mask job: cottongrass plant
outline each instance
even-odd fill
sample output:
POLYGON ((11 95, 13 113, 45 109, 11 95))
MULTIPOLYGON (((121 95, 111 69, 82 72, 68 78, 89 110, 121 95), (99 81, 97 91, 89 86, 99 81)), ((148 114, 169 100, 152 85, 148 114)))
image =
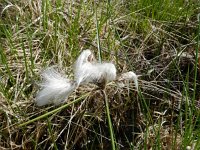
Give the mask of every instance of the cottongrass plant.
POLYGON ((120 82, 123 80, 132 81, 132 79, 135 83, 137 89, 138 91, 138 88, 137 75, 131 71, 123 74, 117 79, 117 71, 115 66, 113 63, 103 62, 105 63, 100 63, 96 62, 96 60, 93 54, 89 49, 83 51, 77 59, 74 65, 74 81, 64 77, 52 67, 47 68, 42 74, 43 81, 39 85, 41 86, 41 90, 37 93, 35 102, 39 106, 47 105, 48 104, 52 104, 57 105, 64 102, 73 91, 81 85, 92 83, 97 85, 102 89, 104 89, 107 82, 113 81, 120 82))

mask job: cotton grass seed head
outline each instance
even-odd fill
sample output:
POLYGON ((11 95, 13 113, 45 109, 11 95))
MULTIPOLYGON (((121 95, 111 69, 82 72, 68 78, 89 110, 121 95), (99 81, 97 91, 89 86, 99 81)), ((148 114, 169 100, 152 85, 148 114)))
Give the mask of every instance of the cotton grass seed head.
POLYGON ((114 64, 110 63, 97 63, 93 54, 90 50, 84 50, 80 55, 77 60, 74 66, 75 81, 77 82, 77 86, 81 85, 79 84, 96 83, 105 82, 111 81, 116 79, 116 68, 114 64))
POLYGON ((97 64, 93 64, 97 67, 98 71, 98 74, 102 75, 100 76, 106 79, 105 80, 109 82, 110 81, 112 81, 116 79, 117 70, 116 69, 115 65, 112 63, 95 63, 97 64))
POLYGON ((116 79, 116 68, 114 64, 110 63, 92 63, 88 62, 82 65, 82 66, 76 74, 76 81, 79 86, 79 84, 96 83, 107 82, 112 81, 116 79))
POLYGON ((95 58, 92 52, 88 49, 87 50, 83 50, 82 52, 77 59, 75 63, 75 72, 77 68, 78 69, 80 69, 78 68, 84 64, 84 63, 91 62, 95 61, 95 58))
POLYGON ((82 78, 84 78, 84 75, 80 76, 82 75, 80 74, 84 74, 85 71, 82 71, 91 66, 91 63, 95 61, 95 58, 92 52, 88 49, 87 50, 83 50, 82 52, 77 59, 74 66, 74 72, 75 80, 77 81, 78 85, 80 84, 83 79, 82 78))
POLYGON ((131 71, 121 74, 121 76, 119 76, 117 80, 118 80, 118 84, 121 86, 119 87, 122 87, 126 85, 122 84, 122 81, 134 81, 137 92, 138 90, 138 77, 134 72, 131 71))
POLYGON ((75 87, 75 86, 74 82, 68 79, 63 77, 60 73, 57 72, 54 68, 50 67, 51 68, 47 68, 41 75, 43 79, 42 83, 38 84, 41 86, 41 90, 37 93, 35 101, 38 106, 41 106, 53 103, 53 104, 57 105, 65 101, 74 89, 75 87))

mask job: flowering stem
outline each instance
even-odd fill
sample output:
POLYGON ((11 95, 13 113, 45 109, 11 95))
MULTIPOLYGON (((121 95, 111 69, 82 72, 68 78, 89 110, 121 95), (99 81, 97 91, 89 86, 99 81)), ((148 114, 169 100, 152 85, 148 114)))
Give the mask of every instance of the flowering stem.
POLYGON ((109 130, 111 139, 112 149, 113 150, 117 149, 115 147, 115 143, 113 129, 111 120, 110 115, 109 107, 108 100, 105 90, 102 90, 102 92, 104 96, 104 101, 106 108, 106 112, 108 120, 109 130))

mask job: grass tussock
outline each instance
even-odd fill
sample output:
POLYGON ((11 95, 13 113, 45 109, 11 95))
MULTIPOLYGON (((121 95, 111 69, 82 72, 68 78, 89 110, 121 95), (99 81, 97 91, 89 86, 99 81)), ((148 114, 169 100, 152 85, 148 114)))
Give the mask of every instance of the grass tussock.
POLYGON ((200 106, 199 83, 199 46, 200 24, 198 17, 200 12, 200 0, 186 1, 181 0, 173 1, 150 0, 124 1, 92 1, 36 0, 22 1, 4 0, 0 3, 0 149, 147 149, 199 149, 199 110, 200 106), (39 88, 40 74, 46 68, 55 65, 73 80, 72 66, 78 56, 84 49, 91 49, 98 58, 98 61, 112 61, 116 66, 118 74, 132 70, 139 76, 139 91, 137 92, 132 82, 123 87, 119 87, 113 82, 108 83, 103 92, 97 86, 92 84, 82 85, 72 93, 64 104, 57 106, 50 105, 41 107, 36 106, 34 99, 39 88))

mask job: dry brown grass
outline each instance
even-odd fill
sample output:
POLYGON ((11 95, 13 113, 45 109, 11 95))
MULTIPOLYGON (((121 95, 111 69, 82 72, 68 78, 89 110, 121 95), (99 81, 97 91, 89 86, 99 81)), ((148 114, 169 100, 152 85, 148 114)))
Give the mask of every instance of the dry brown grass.
POLYGON ((110 138, 105 109, 104 97, 95 85, 82 86, 70 96, 66 103, 70 102, 88 93, 88 97, 83 97, 81 101, 46 117, 21 127, 19 125, 60 107, 56 106, 37 107, 34 103, 35 94, 38 90, 37 84, 42 70, 48 66, 56 65, 73 79, 72 65, 81 50, 89 48, 97 55, 98 49, 96 34, 95 10, 100 27, 99 34, 103 60, 108 61, 113 61, 116 65, 119 73, 134 70, 138 75, 142 75, 139 79, 140 93, 136 92, 133 83, 121 89, 114 83, 109 83, 106 87, 106 92, 108 97, 116 144, 119 149, 157 149, 181 149, 187 145, 195 146, 194 142, 198 134, 198 115, 191 113, 196 106, 190 108, 190 104, 199 97, 199 71, 197 75, 197 88, 194 89, 195 62, 196 34, 198 23, 195 16, 199 11, 199 5, 188 5, 188 16, 177 14, 177 19, 151 18, 148 13, 148 7, 138 8, 133 6, 137 4, 126 1, 112 1, 109 7, 108 2, 92 1, 61 1, 62 5, 56 7, 57 1, 47 1, 45 9, 44 0, 23 1, 3 1, 0 5, 1 18, 0 23, 0 116, 0 149, 111 149, 110 138), (191 121, 193 132, 189 133, 187 120, 190 120, 189 114, 193 115, 191 121), (195 89, 195 99, 191 98, 195 89), (110 15, 106 9, 110 9, 110 15), (194 8, 194 11, 189 10, 194 8))

